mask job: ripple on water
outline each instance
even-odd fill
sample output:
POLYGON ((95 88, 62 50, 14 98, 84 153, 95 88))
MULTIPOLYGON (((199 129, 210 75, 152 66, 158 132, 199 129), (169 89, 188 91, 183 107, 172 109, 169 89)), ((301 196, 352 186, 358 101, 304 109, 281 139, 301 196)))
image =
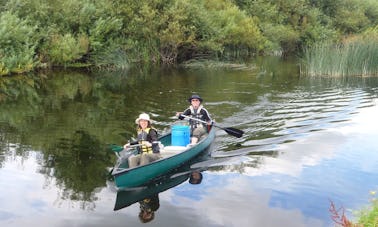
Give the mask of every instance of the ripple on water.
POLYGON ((301 93, 299 90, 294 94, 271 94, 271 97, 266 96, 262 97, 259 101, 251 106, 245 106, 243 110, 239 112, 234 116, 224 119, 224 122, 234 122, 234 125, 245 132, 244 136, 238 139, 232 138, 223 132, 218 133, 218 145, 213 155, 215 157, 223 157, 228 156, 243 155, 261 151, 271 151, 279 148, 279 144, 296 142, 300 137, 305 137, 317 132, 339 127, 343 127, 351 123, 352 118, 362 109, 374 106, 373 95, 362 90, 348 90, 344 91, 337 88, 311 93, 306 91, 301 93))

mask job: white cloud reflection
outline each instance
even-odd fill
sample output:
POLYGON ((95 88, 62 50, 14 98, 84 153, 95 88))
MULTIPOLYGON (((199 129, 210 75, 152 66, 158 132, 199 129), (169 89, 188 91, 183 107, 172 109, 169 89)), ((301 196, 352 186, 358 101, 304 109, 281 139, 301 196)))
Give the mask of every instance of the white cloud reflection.
MULTIPOLYGON (((199 189, 192 188, 191 193, 196 193, 196 190, 205 190, 198 193, 204 196, 199 200, 193 199, 191 195, 185 195, 174 193, 180 189, 168 191, 164 194, 163 199, 170 200, 168 204, 174 204, 164 210, 169 210, 182 220, 182 217, 187 217, 185 222, 181 226, 252 226, 289 226, 294 227, 315 226, 323 226, 322 222, 318 220, 304 217, 300 210, 292 210, 269 207, 271 195, 269 190, 260 190, 246 177, 239 175, 235 175, 213 185, 212 180, 203 187, 199 189), (224 185, 219 188, 219 184, 224 185)), ((210 174, 206 174, 205 178, 218 178, 210 174)), ((163 210, 162 212, 159 216, 163 215, 162 219, 168 218, 163 210)), ((181 187, 194 187, 196 186, 185 185, 181 187)), ((170 220, 173 217, 169 216, 170 220)))

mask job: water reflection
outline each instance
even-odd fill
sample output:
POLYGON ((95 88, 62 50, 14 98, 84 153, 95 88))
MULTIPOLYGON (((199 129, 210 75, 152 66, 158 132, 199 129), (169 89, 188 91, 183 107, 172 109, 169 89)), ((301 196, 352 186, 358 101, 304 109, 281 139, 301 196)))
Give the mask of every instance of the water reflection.
POLYGON ((133 204, 138 202, 140 210, 138 216, 141 223, 145 223, 150 222, 155 218, 155 214, 160 206, 159 197, 159 193, 163 192, 169 189, 179 185, 188 180, 189 183, 194 185, 202 183, 203 176, 201 172, 205 169, 203 168, 200 169, 196 168, 188 170, 188 165, 184 166, 186 167, 182 167, 177 170, 154 181, 148 185, 134 188, 125 188, 117 190, 116 200, 114 208, 115 211, 125 208, 133 204))
POLYGON ((202 95, 209 111, 220 126, 238 128, 245 132, 241 139, 230 136, 223 130, 218 130, 211 155, 213 163, 196 164, 190 167, 203 168, 204 181, 196 188, 195 195, 189 184, 182 183, 158 194, 160 207, 156 212, 154 223, 158 226, 183 226, 187 223, 198 226, 248 226, 251 222, 258 226, 329 226, 328 202, 331 198, 349 208, 356 209, 367 203, 367 191, 377 189, 377 155, 375 118, 377 114, 378 78, 369 77, 327 78, 302 78, 297 75, 293 65, 274 60, 261 63, 255 70, 210 70, 162 69, 145 72, 120 73, 59 72, 23 77, 12 77, 0 78, 0 198, 0 226, 21 226, 28 222, 42 226, 123 226, 125 222, 135 226, 139 225, 137 201, 126 208, 127 212, 112 212, 116 193, 110 189, 112 182, 107 179, 108 170, 115 161, 112 153, 106 150, 108 144, 124 144, 134 133, 134 117, 147 110, 157 121, 155 125, 162 133, 174 123, 172 116, 185 105, 188 94, 196 92, 202 95))
POLYGON ((140 201, 139 200, 140 207, 139 218, 142 223, 146 223, 151 221, 154 219, 155 213, 159 207, 160 207, 158 194, 156 194, 154 195, 146 198, 140 201))

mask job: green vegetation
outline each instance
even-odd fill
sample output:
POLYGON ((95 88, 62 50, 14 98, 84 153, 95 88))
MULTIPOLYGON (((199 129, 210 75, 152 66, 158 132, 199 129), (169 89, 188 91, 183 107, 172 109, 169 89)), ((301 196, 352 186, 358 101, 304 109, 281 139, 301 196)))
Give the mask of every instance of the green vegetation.
MULTIPOLYGON (((369 226, 373 227, 378 226, 378 202, 377 198, 373 197, 371 201, 371 206, 365 208, 359 211, 355 212, 356 217, 356 221, 354 222, 353 222, 346 217, 345 213, 345 209, 342 207, 337 209, 334 203, 331 200, 330 208, 329 210, 331 214, 332 219, 336 225, 336 226, 349 227, 365 227, 369 226)), ((369 193, 373 196, 377 195, 376 194, 376 191, 372 191, 369 193)))
POLYGON ((133 64, 153 65, 160 64, 176 64, 195 59, 219 60, 270 54, 287 56, 299 53, 315 44, 326 42, 337 43, 344 38, 353 35, 360 35, 377 27, 378 15, 378 2, 374 0, 361 1, 357 0, 279 0, 194 0, 189 2, 182 0, 143 0, 139 1, 127 0, 114 1, 68 0, 6 0, 0 2, 0 75, 26 72, 45 67, 84 67, 115 68, 124 69, 133 64))
MULTIPOLYGON (((358 221, 358 225, 356 226, 378 226, 378 202, 376 198, 375 197, 372 201, 371 207, 365 209, 360 211, 358 221)), ((374 194, 375 194, 375 192, 371 192, 374 194)))
POLYGON ((321 75, 338 76, 359 75, 363 76, 370 75, 378 75, 378 38, 368 38, 361 40, 361 39, 343 43, 344 44, 335 45, 331 43, 323 43, 310 47, 306 52, 305 50, 303 73, 307 75, 321 75))
POLYGON ((9 12, 6 12, 0 16, 0 75, 4 74, 13 73, 20 73, 24 72, 29 71, 33 68, 36 63, 34 59, 35 52, 37 44, 39 40, 37 31, 36 26, 30 25, 27 19, 20 19, 15 15, 9 12))

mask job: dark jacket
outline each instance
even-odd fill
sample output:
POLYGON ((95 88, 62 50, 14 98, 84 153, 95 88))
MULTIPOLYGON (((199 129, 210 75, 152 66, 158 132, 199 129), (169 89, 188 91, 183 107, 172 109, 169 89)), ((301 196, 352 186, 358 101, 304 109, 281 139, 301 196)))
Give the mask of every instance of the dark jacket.
MULTIPOLYGON (((189 106, 182 114, 182 115, 189 116, 193 118, 196 118, 203 121, 207 122, 211 122, 212 120, 208 111, 207 111, 201 104, 197 110, 194 110, 192 106, 189 106)), ((201 122, 190 119, 189 122, 191 126, 191 130, 193 131, 193 130, 201 125, 206 128, 206 124, 201 122)), ((181 120, 185 119, 185 117, 180 115, 178 118, 181 120)))

